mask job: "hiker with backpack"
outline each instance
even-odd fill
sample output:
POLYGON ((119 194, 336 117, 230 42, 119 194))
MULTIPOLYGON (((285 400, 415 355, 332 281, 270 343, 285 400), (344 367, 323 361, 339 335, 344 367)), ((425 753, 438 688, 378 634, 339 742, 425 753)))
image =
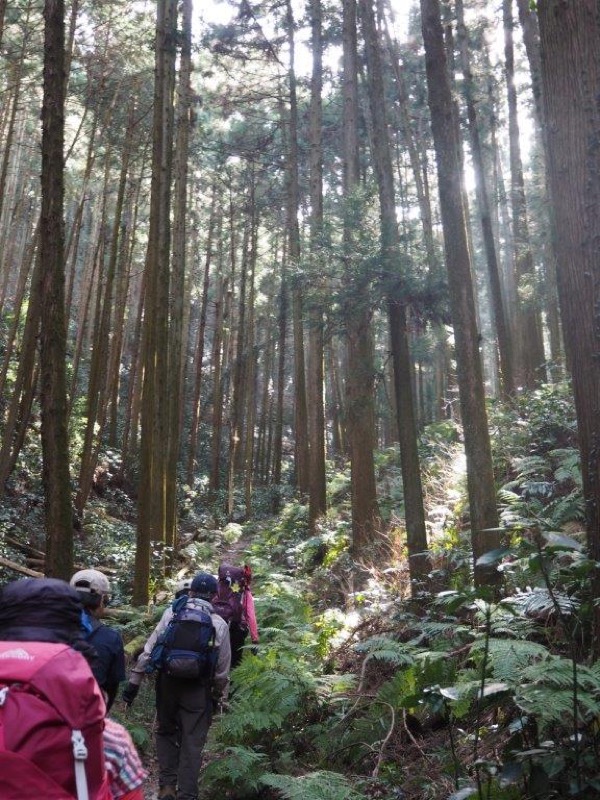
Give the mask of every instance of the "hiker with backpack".
POLYGON ((211 574, 200 572, 191 582, 189 593, 178 598, 166 610, 145 645, 130 674, 128 683, 122 693, 123 700, 129 706, 134 702, 145 674, 157 672, 155 685, 157 718, 156 747, 159 770, 159 800, 198 800, 198 781, 202 760, 202 754, 215 707, 227 696, 231 656, 228 628, 224 620, 214 613, 210 600, 217 594, 217 580, 211 574))
POLYGON ((88 661, 96 657, 94 649, 81 635, 81 598, 65 581, 47 578, 25 578, 8 584, 0 590, 0 797, 4 800, 22 800, 26 798, 64 800, 143 800, 142 786, 145 779, 145 772, 130 736, 121 725, 105 718, 105 703, 88 661))
POLYGON ((126 680, 124 644, 119 632, 103 623, 101 619, 110 600, 110 584, 105 574, 96 569, 84 569, 75 573, 69 583, 76 591, 83 606, 81 621, 84 639, 95 649, 97 657, 91 668, 104 694, 108 713, 116 697, 120 683, 126 680))
POLYGON ((223 562, 218 568, 218 578, 217 591, 212 600, 213 610, 225 620, 229 628, 231 651, 231 667, 233 668, 240 663, 243 655, 245 642, 249 632, 253 645, 258 644, 259 637, 253 597, 250 587, 252 574, 249 566, 237 567, 223 562))

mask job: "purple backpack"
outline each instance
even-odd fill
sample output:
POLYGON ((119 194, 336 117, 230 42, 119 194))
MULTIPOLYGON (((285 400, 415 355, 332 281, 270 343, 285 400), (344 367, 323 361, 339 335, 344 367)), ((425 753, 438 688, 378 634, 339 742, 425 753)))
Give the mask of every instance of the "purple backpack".
POLYGON ((218 570, 218 587, 217 594, 213 597, 211 602, 215 613, 222 617, 229 625, 233 623, 243 629, 247 629, 248 625, 245 614, 243 601, 244 593, 248 588, 251 580, 251 571, 249 566, 238 567, 227 564, 221 564, 218 570))

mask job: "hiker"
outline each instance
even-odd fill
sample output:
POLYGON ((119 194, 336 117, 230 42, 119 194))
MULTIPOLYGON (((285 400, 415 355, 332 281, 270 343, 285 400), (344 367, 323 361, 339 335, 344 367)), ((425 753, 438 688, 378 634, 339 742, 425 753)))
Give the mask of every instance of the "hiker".
POLYGON ((212 604, 215 612, 227 622, 229 628, 231 649, 231 666, 233 670, 242 660, 246 638, 249 632, 253 645, 258 644, 259 636, 253 597, 250 588, 252 574, 249 566, 238 567, 223 563, 218 568, 218 586, 216 595, 212 599, 212 604))
POLYGON ((131 671, 128 682, 121 696, 128 707, 134 702, 145 673, 157 670, 155 690, 157 715, 156 747, 159 770, 159 800, 198 800, 198 779, 202 761, 202 753, 212 719, 213 709, 227 697, 231 656, 227 623, 213 612, 210 600, 217 592, 217 582, 213 575, 202 572, 193 577, 188 595, 183 595, 166 609, 131 671))
POLYGON ((92 670, 105 696, 108 712, 111 708, 116 697, 120 683, 126 680, 124 645, 119 632, 103 623, 101 619, 110 600, 110 584, 107 577, 101 571, 94 569, 84 569, 75 573, 69 583, 76 591, 83 606, 81 621, 84 638, 96 650, 97 658, 92 666, 92 670))
POLYGON ((81 627, 82 606, 78 593, 64 581, 48 578, 25 578, 8 584, 0 590, 0 726, 4 733, 0 746, 0 797, 4 800, 21 800, 26 797, 34 798, 66 796, 96 800, 143 800, 142 786, 145 779, 145 772, 131 738, 121 725, 105 718, 106 706, 100 689, 88 663, 96 657, 95 649, 83 638, 81 627), (86 746, 75 755, 75 741, 86 746))

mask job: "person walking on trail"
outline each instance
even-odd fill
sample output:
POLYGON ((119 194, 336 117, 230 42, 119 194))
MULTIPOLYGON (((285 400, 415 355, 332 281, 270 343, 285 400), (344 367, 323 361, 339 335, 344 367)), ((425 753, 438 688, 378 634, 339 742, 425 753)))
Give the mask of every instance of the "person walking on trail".
POLYGON ((235 566, 223 562, 218 569, 217 593, 212 599, 212 604, 215 612, 225 620, 229 628, 232 657, 232 669, 240 663, 243 657, 245 641, 249 633, 253 645, 258 645, 259 636, 253 596, 250 587, 252 575, 250 567, 246 564, 242 567, 235 566))
POLYGON ((95 649, 97 657, 91 668, 100 687, 104 692, 108 712, 110 710, 118 692, 119 684, 126 680, 124 644, 119 632, 101 621, 110 600, 111 589, 109 581, 105 574, 96 569, 84 569, 75 573, 70 580, 70 585, 77 592, 83 606, 83 611, 81 621, 84 637, 95 649))
POLYGON ((60 795, 95 800, 144 800, 143 787, 146 775, 134 744, 125 728, 107 717, 103 696, 91 670, 96 654, 94 647, 85 640, 81 626, 82 605, 79 594, 65 581, 49 578, 25 578, 7 584, 0 589, 0 683, 3 687, 5 701, 0 708, 0 728, 5 727, 0 748, 0 798, 56 797, 57 785, 64 789, 60 795), (85 744, 83 792, 74 760, 74 732, 71 728, 75 718, 80 719, 82 740, 85 744), (10 657, 25 666, 20 680, 4 681, 15 667, 10 657), (28 664, 34 664, 37 657, 45 665, 27 675, 28 664), (30 791, 26 788, 35 779, 44 783, 30 791), (19 687, 12 702, 6 700, 15 687, 19 687), (16 794, 10 791, 14 781, 16 794), (18 768, 18 775, 10 775, 18 768))
POLYGON ((228 627, 224 620, 214 613, 210 601, 217 591, 217 581, 211 574, 200 572, 192 580, 188 594, 177 599, 165 611, 130 673, 129 680, 121 696, 128 707, 134 702, 145 674, 157 670, 156 687, 156 702, 157 716, 156 747, 159 770, 159 800, 198 800, 198 781, 202 760, 202 753, 212 719, 213 708, 226 698, 228 690, 231 655, 228 627))

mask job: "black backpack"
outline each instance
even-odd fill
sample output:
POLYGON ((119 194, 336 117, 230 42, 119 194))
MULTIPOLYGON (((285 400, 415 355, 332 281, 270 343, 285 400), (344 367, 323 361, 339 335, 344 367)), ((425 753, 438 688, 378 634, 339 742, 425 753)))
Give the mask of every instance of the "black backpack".
POLYGON ((159 637, 152 651, 146 672, 158 670, 173 678, 201 681, 211 681, 218 656, 218 649, 215 644, 215 632, 210 613, 193 605, 187 605, 189 597, 185 596, 176 600, 173 604, 173 615, 165 631, 159 637))

